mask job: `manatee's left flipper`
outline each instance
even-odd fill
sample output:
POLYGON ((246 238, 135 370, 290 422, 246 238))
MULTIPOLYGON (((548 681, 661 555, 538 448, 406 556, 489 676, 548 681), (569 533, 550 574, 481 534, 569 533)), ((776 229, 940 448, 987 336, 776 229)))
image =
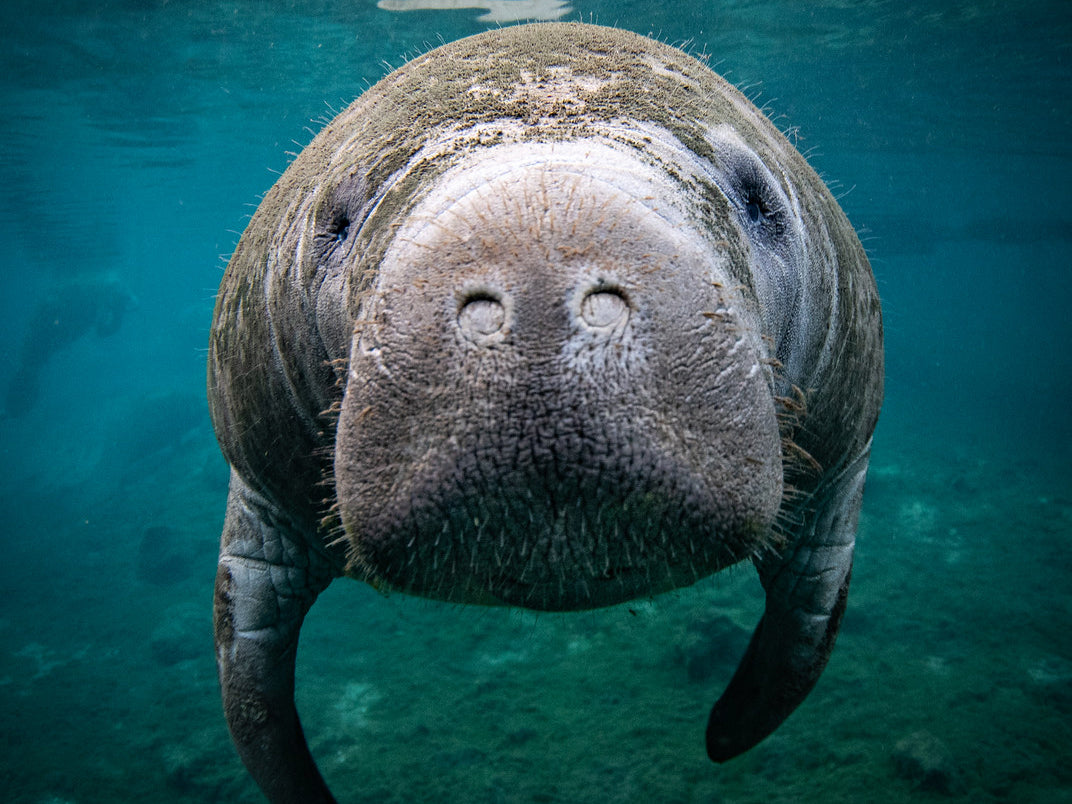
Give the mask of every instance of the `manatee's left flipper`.
POLYGON ((295 660, 300 627, 308 609, 334 576, 327 561, 276 516, 276 510, 233 472, 220 553, 215 592, 215 630, 217 661, 225 713, 232 737, 244 764, 272 804, 324 804, 334 801, 318 771, 308 749, 294 703, 295 660))
POLYGON ((711 711, 706 734, 707 754, 716 762, 724 762, 750 749, 774 731, 808 695, 824 669, 832 649, 846 605, 862 491, 869 458, 869 448, 839 474, 809 514, 801 536, 782 553, 758 562, 760 577, 766 591, 766 610, 730 683, 711 711))

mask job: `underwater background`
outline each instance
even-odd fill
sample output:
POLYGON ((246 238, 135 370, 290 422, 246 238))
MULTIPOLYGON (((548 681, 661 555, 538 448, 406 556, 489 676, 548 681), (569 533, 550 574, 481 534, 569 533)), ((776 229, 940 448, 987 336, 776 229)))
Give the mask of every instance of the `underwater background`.
MULTIPOLYGON (((680 592, 596 612, 551 615, 435 604, 339 580, 308 616, 298 660, 298 705, 313 753, 340 802, 723 802, 1072 801, 1072 208, 1072 6, 1065 2, 753 2, 547 1, 528 5, 527 12, 616 25, 687 47, 762 105, 831 184, 868 250, 885 306, 888 394, 874 445, 849 604, 838 646, 814 693, 770 739, 723 767, 708 762, 702 740, 709 709, 729 678, 763 609, 752 567, 741 566, 680 592)), ((222 269, 258 199, 322 123, 405 58, 524 13, 504 0, 469 9, 400 10, 407 2, 363 0, 6 0, 0 8, 0 544, 0 800, 33 804, 112 802, 260 802, 230 743, 219 704, 211 631, 212 586, 228 481, 203 401, 207 331, 222 269)))

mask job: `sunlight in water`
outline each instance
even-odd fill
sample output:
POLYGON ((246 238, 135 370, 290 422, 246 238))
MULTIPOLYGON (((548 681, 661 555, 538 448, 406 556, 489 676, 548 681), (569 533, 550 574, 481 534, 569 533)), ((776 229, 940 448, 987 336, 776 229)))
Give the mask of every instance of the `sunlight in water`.
POLYGON ((482 22, 508 23, 523 20, 556 20, 571 12, 572 8, 563 0, 380 0, 377 4, 380 9, 393 11, 432 10, 450 10, 475 8, 486 9, 487 13, 477 19, 482 22))

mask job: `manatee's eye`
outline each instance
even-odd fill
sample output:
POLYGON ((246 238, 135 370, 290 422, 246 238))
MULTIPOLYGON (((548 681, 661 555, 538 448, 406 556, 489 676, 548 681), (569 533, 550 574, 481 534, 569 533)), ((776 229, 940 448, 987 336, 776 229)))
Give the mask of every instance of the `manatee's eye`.
POLYGON ((349 237, 349 218, 342 218, 336 225, 336 239, 341 241, 349 237))
POLYGON ((329 228, 329 232, 334 235, 336 242, 341 242, 347 239, 350 229, 350 221, 348 216, 342 215, 335 219, 329 228))
POLYGON ((783 233, 785 222, 785 204, 780 193, 768 171, 758 160, 744 159, 736 167, 736 175, 732 178, 746 222, 767 237, 776 237, 783 233))
POLYGON ((764 210, 761 200, 755 197, 749 197, 745 199, 745 209, 749 219, 753 223, 758 223, 764 215, 764 210))
POLYGON ((352 222, 347 210, 340 208, 327 210, 318 224, 315 237, 318 248, 325 257, 341 244, 345 243, 350 235, 352 222))
POLYGON ((372 203, 364 180, 359 173, 346 178, 327 192, 318 203, 314 213, 315 241, 324 259, 339 245, 348 241, 350 234, 359 230, 372 203))

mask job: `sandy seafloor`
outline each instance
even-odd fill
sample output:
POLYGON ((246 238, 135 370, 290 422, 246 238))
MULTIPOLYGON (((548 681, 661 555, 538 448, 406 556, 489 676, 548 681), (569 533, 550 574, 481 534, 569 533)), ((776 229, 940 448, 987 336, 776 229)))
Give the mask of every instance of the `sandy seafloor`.
MULTIPOLYGON (((636 2, 614 7, 574 3, 578 14, 691 44, 732 77, 805 132, 813 163, 841 186, 842 204, 863 233, 885 301, 889 390, 867 487, 848 613, 833 658, 813 694, 773 736, 739 760, 714 767, 703 754, 703 726, 763 610, 755 572, 743 565, 684 591, 596 612, 550 615, 436 604, 339 581, 316 603, 304 628, 298 666, 298 704, 314 756, 341 802, 1051 802, 1072 800, 1072 428, 1068 424, 1072 227, 1068 209, 1071 27, 1061 4, 901 3, 682 5, 678 12, 636 2)), ((247 212, 312 118, 384 73, 383 64, 439 35, 448 39, 484 29, 473 11, 392 14, 361 3, 107 3, 33 11, 15 2, 3 21, 7 151, 0 157, 2 261, 0 385, 16 376, 33 310, 57 288, 102 277, 119 282, 138 300, 114 335, 83 337, 41 359, 40 388, 28 410, 0 420, 0 800, 22 804, 260 801, 229 743, 219 704, 211 635, 211 588, 228 477, 204 411, 202 365, 213 290, 247 212)))

